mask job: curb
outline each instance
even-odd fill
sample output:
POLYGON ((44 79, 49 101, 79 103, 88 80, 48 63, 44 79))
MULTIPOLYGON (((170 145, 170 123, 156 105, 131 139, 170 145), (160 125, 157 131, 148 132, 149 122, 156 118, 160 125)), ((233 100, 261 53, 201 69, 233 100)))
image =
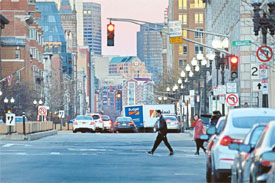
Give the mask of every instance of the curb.
POLYGON ((5 135, 1 137, 0 136, 0 140, 4 140, 19 141, 26 141, 24 140, 29 141, 35 140, 45 137, 55 135, 57 134, 57 131, 55 130, 49 130, 51 131, 40 132, 32 134, 25 135, 17 134, 5 135))

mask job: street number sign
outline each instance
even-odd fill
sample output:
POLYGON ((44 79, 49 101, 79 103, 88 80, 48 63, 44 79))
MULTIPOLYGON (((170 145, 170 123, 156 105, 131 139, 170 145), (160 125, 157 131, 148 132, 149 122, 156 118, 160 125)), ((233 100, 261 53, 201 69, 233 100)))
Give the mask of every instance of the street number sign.
POLYGON ((239 99, 238 94, 227 94, 226 97, 226 102, 228 106, 239 106, 239 99))
POLYGON ((257 57, 260 60, 258 61, 264 62, 268 62, 272 59, 273 55, 273 52, 271 47, 267 46, 262 46, 259 48, 258 49, 256 53, 257 57))
POLYGON ((63 110, 59 110, 59 118, 64 118, 65 116, 65 111, 63 110))
POLYGON ((15 126, 15 114, 13 113, 6 113, 6 125, 9 126, 15 126))
POLYGON ((251 79, 254 80, 260 79, 259 74, 259 65, 257 64, 251 64, 251 79))

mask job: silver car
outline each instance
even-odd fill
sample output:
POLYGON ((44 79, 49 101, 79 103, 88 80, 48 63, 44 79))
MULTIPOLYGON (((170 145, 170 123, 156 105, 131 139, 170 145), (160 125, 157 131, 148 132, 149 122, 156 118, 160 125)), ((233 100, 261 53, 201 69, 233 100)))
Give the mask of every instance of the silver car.
POLYGON ((163 115, 163 117, 166 121, 168 131, 175 131, 179 133, 181 132, 181 125, 176 115, 163 115))

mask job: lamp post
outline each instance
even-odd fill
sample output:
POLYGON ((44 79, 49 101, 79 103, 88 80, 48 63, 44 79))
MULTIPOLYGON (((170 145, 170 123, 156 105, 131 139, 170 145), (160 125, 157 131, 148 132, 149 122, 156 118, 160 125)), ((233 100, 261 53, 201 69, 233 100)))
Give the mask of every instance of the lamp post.
MULTIPOLYGON (((5 110, 5 114, 8 113, 12 112, 11 111, 11 110, 8 109, 8 103, 14 104, 15 100, 13 97, 9 100, 6 96, 4 100, 5 110)), ((9 126, 8 130, 8 134, 11 134, 11 126, 9 126)), ((6 124, 7 122, 5 118, 5 120, 6 124)), ((6 118, 6 116, 4 117, 6 118)))
POLYGON ((35 105, 37 113, 36 111, 36 115, 37 115, 36 119, 39 120, 38 110, 38 106, 43 104, 43 102, 40 98, 38 102, 36 99, 34 99, 33 104, 35 105))

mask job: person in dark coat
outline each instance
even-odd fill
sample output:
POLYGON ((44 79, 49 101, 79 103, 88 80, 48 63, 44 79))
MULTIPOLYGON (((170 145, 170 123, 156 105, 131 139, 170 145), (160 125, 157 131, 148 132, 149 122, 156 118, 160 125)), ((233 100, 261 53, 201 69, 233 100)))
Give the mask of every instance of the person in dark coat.
POLYGON ((174 154, 173 150, 169 143, 167 139, 167 126, 166 121, 161 114, 161 111, 160 110, 156 110, 157 117, 159 117, 159 124, 157 125, 157 129, 158 135, 156 139, 153 147, 151 151, 147 152, 149 154, 153 154, 154 152, 157 148, 159 144, 163 141, 164 141, 165 145, 166 145, 170 152, 169 154, 170 156, 174 154))

